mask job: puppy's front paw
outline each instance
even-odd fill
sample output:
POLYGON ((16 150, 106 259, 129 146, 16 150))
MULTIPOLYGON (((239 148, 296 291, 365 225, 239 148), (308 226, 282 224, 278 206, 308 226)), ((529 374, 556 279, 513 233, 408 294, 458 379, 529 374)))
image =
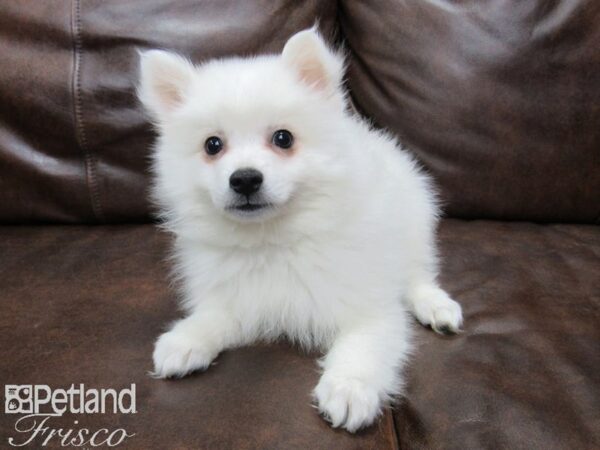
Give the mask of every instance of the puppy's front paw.
POLYGON ((321 378, 313 393, 319 412, 335 427, 341 426, 352 433, 363 427, 370 425, 377 417, 381 411, 381 401, 377 391, 366 383, 355 378, 340 377, 324 374, 321 378))
POLYGON ((156 343, 153 355, 154 367, 154 371, 152 375, 158 378, 177 377, 182 377, 196 370, 207 368, 216 355, 213 354, 203 347, 202 342, 196 342, 185 335, 181 333, 170 331, 160 336, 156 343))
POLYGON ((421 289, 415 294, 417 298, 413 298, 414 310, 416 318, 424 325, 430 325, 433 330, 440 334, 453 334, 458 332, 463 322, 462 311, 460 304, 450 298, 446 292, 441 289, 436 287, 421 289))

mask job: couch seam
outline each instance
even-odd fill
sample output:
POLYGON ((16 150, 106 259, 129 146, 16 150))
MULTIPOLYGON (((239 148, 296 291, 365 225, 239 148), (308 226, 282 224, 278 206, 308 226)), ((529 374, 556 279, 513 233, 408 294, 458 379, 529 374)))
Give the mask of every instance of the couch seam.
POLYGON ((73 39, 73 72, 72 81, 73 111, 76 141, 84 157, 86 180, 91 207, 94 218, 103 221, 103 215, 97 181, 96 162, 95 158, 89 147, 83 117, 82 110, 83 106, 81 94, 81 63, 83 56, 83 44, 81 36, 81 13, 80 0, 72 0, 72 23, 71 23, 73 39))
POLYGON ((398 439, 398 434, 395 422, 394 415, 394 409, 390 407, 387 421, 388 421, 389 434, 391 441, 391 448, 394 450, 400 450, 401 448, 400 443, 398 439))

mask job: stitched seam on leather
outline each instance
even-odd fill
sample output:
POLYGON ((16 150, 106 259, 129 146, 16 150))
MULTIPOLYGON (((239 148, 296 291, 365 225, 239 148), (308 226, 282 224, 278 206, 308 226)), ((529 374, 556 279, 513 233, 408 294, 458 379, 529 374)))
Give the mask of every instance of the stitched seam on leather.
POLYGON ((93 216, 97 219, 103 221, 103 215, 97 183, 96 166, 96 161, 93 154, 89 149, 82 112, 81 83, 81 63, 83 52, 83 46, 81 36, 80 0, 73 0, 72 5, 72 28, 74 52, 72 88, 73 102, 73 108, 76 138, 79 147, 83 153, 84 157, 86 176, 86 182, 88 189, 93 216))

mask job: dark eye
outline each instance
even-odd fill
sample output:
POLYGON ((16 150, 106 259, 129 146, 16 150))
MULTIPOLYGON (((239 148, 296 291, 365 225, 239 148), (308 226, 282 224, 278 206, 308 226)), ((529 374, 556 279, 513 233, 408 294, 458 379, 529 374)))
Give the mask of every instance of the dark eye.
POLYGON ((272 142, 274 145, 283 149, 289 149, 293 145, 294 139, 292 134, 287 130, 278 130, 273 134, 272 138, 272 142))
POLYGON ((211 155, 215 155, 220 152, 223 148, 223 142, 220 138, 215 136, 210 136, 205 142, 205 150, 207 154, 211 155))

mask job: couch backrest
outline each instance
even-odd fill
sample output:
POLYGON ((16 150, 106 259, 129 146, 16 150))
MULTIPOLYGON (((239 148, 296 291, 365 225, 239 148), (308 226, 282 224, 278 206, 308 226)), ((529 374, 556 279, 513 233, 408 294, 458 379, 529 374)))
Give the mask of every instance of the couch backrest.
POLYGON ((326 36, 337 34, 346 42, 349 58, 348 83, 357 107, 377 124, 396 132, 436 178, 448 215, 463 217, 588 222, 597 221, 600 213, 600 2, 593 0, 454 1, 436 0, 316 0, 300 2, 293 0, 227 0, 208 2, 193 0, 60 0, 34 1, 4 0, 0 4, 0 221, 13 223, 37 221, 66 222, 115 222, 148 220, 148 155, 154 136, 135 96, 138 49, 163 48, 179 51, 198 62, 214 57, 279 51, 290 34, 312 25, 317 18, 326 36))
POLYGON ((147 198, 149 179, 149 153, 154 136, 135 94, 138 64, 137 50, 160 48, 181 52, 197 62, 215 57, 279 52, 289 36, 313 25, 317 17, 325 35, 333 35, 336 23, 336 2, 313 0, 298 2, 294 0, 223 0, 206 2, 195 0, 43 0, 1 0, 0 9, 0 221, 13 223, 37 221, 68 222, 116 222, 149 220, 151 212, 147 198))
POLYGON ((342 0, 340 20, 352 56, 349 77, 352 93, 358 107, 378 124, 393 130, 435 176, 448 214, 455 217, 547 221, 599 222, 600 217, 600 0, 459 0, 342 0))

